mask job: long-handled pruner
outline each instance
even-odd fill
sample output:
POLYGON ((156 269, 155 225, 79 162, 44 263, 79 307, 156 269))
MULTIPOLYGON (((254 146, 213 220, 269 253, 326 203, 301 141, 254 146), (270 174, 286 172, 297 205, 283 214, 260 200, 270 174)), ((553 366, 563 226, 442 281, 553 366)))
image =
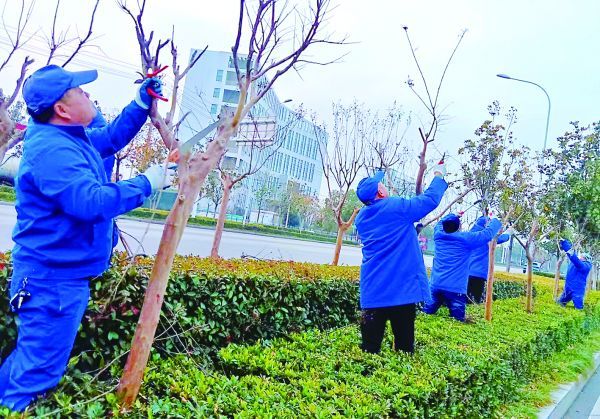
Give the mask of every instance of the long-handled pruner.
MULTIPOLYGON (((156 85, 149 85, 146 90, 149 95, 154 98, 167 102, 168 98, 165 97, 160 95, 155 91, 156 85)), ((138 79, 135 83, 141 83, 146 79, 155 77, 160 73, 169 67, 167 66, 163 66, 163 67, 154 71, 150 72, 147 73, 142 79, 138 79)))

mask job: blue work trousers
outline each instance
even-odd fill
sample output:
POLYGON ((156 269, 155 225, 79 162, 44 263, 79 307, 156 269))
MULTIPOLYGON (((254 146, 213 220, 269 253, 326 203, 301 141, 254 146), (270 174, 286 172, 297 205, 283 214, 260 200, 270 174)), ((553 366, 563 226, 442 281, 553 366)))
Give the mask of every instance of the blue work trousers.
POLYGON ((37 397, 58 384, 65 371, 81 320, 89 301, 89 279, 79 279, 58 280, 49 278, 39 279, 27 278, 25 285, 23 279, 12 278, 10 296, 14 295, 22 287, 32 295, 16 312, 18 332, 16 348, 4 361, 0 367, 0 404, 15 411, 22 411, 37 397))
POLYGON ((465 321, 466 301, 467 299, 465 294, 447 291, 433 288, 431 294, 431 300, 427 303, 423 309, 423 312, 430 314, 435 314, 443 304, 448 307, 451 317, 463 322, 465 321))
POLYGON ((584 305, 585 286, 580 292, 576 292, 569 287, 565 287, 565 288, 558 300, 558 303, 564 306, 572 300, 576 309, 582 310, 584 305))

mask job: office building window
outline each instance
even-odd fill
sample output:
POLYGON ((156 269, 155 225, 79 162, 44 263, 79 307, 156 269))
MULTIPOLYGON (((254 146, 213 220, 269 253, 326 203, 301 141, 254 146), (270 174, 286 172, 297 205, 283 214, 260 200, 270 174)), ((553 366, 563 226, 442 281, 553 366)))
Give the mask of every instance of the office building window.
POLYGON ((221 89, 219 88, 214 88, 213 93, 213 98, 220 98, 221 89))
POLYGON ((216 79, 217 82, 221 82, 223 79, 223 70, 217 70, 216 79))
POLYGON ((226 77, 226 85, 230 85, 230 86, 239 84, 238 83, 237 75, 235 72, 229 71, 228 70, 226 77))
POLYGON ((216 115, 217 114, 218 106, 217 104, 212 104, 211 107, 210 113, 213 115, 216 115))
POLYGON ((223 93, 223 101, 229 103, 238 103, 240 96, 240 92, 238 91, 231 90, 225 89, 223 93))

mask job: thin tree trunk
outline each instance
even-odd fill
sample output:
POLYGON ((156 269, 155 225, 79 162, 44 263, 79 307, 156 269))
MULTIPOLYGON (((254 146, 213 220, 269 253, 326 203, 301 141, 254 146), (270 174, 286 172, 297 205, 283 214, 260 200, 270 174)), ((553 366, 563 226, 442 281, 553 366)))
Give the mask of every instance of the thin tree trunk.
POLYGON ((510 237, 508 251, 508 257, 506 265, 506 272, 510 272, 510 270, 512 262, 512 254, 514 238, 512 235, 510 237))
POLYGON ((220 254, 218 254, 223 232, 227 211, 228 203, 230 198, 230 194, 232 186, 231 179, 228 174, 227 174, 223 180, 223 196, 221 201, 221 205, 216 225, 211 252, 211 258, 218 258, 220 254))
POLYGON ((423 188, 423 179, 425 171, 427 167, 426 160, 426 154, 427 150, 428 142, 423 133, 419 127, 419 131, 423 141, 423 145, 422 150, 419 156, 419 166, 417 175, 416 180, 416 189, 415 187, 416 196, 422 194, 423 188))
POLYGON ((346 228, 345 223, 339 226, 338 225, 338 230, 335 249, 334 253, 334 257, 332 263, 332 265, 337 266, 339 262, 339 258, 341 250, 343 239, 343 237, 348 228, 347 226, 346 228))
POLYGON ((289 217, 291 206, 291 201, 289 205, 288 204, 287 214, 286 212, 285 228, 288 228, 289 217))
POLYGON ((492 317, 493 295, 494 278, 494 274, 495 258, 494 258, 497 241, 497 238, 494 238, 489 244, 488 257, 489 260, 488 264, 487 285, 486 290, 485 313, 485 320, 491 321, 492 317))
MULTIPOLYGON (((532 293, 533 285, 532 259, 532 258, 528 253, 527 258, 527 276, 526 299, 526 311, 531 314, 533 310, 533 297, 532 293)), ((529 253, 529 250, 526 251, 529 253)))
POLYGON ((117 389, 117 395, 124 408, 130 408, 135 401, 140 388, 157 327, 171 269, 177 248, 192 210, 193 205, 199 194, 203 183, 211 170, 216 166, 224 153, 227 142, 232 136, 237 125, 233 123, 224 127, 220 130, 216 139, 209 144, 205 153, 195 155, 191 157, 187 154, 180 157, 179 166, 180 179, 178 192, 178 196, 171 211, 166 219, 159 247, 145 294, 144 301, 125 367, 117 389))
POLYGON ((347 222, 341 221, 341 214, 338 218, 338 230, 335 249, 334 253, 334 257, 331 265, 337 266, 339 262, 339 258, 343 241, 343 237, 345 233, 352 225, 359 211, 359 208, 355 208, 351 216, 347 222))
POLYGON ((557 260, 557 261, 554 280, 554 288, 553 293, 554 299, 558 298, 559 294, 560 284, 560 272, 561 266, 564 260, 564 258, 560 256, 557 260))

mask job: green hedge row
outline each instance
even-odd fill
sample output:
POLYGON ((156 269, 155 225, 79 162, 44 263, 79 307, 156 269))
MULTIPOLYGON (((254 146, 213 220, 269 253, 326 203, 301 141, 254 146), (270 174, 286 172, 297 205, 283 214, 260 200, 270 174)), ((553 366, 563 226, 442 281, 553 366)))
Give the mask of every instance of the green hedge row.
POLYGON ((11 187, 3 185, 0 185, 0 201, 7 202, 14 202, 16 201, 16 197, 15 190, 11 187))
MULTIPOLYGON (((323 279, 315 280, 304 277, 281 278, 241 271, 228 273, 214 272, 213 261, 202 259, 197 270, 174 270, 171 276, 157 334, 158 339, 153 349, 164 354, 175 352, 208 356, 218 348, 233 342, 252 342, 258 339, 269 339, 310 328, 325 329, 353 323, 357 318, 357 283, 342 276, 332 277, 326 273, 332 267, 313 265, 323 279)), ((78 367, 83 370, 91 370, 102 366, 128 349, 133 335, 142 303, 151 261, 130 269, 126 261, 120 260, 100 279, 92 283, 91 299, 74 348, 74 354, 80 354, 78 367)), ((9 315, 8 302, 3 296, 0 300, 0 317, 8 319, 0 324, 0 356, 5 357, 14 346, 16 332, 14 316, 9 315)), ((8 272, 6 266, 0 275, 0 288, 4 289, 8 272)))
MULTIPOLYGON (((225 222, 225 228, 279 236, 300 238, 328 242, 335 242, 336 238, 333 236, 305 231, 299 231, 294 229, 282 228, 260 224, 250 223, 244 225, 242 222, 227 220, 225 222)), ((165 220, 169 211, 159 210, 154 210, 147 208, 138 208, 126 214, 131 217, 148 218, 152 217, 156 220, 165 220)), ((202 226, 215 226, 217 219, 210 217, 198 216, 189 218, 188 224, 202 226)), ((348 240, 343 240, 344 244, 356 244, 356 241, 348 240)))
MULTIPOLYGON (((358 316, 358 268, 287 262, 201 259, 193 257, 179 257, 175 261, 157 334, 158 339, 153 349, 161 353, 188 353, 198 356, 213 357, 216 350, 231 343, 253 342, 259 339, 266 340, 309 329, 323 330, 356 323, 358 316)), ((144 292, 153 261, 149 258, 140 258, 132 268, 122 254, 113 259, 113 267, 92 284, 91 297, 73 352, 79 355, 78 368, 85 372, 101 367, 127 350, 131 341, 143 300, 144 292)), ((4 358, 14 347, 16 333, 15 318, 9 311, 7 297, 0 299, 0 316, 6 320, 0 323, 0 358, 4 358)), ((494 298, 512 298, 524 295, 524 283, 520 280, 501 280, 496 282, 494 298)), ((0 254, 0 289, 5 289, 8 276, 9 257, 0 254)))
POLYGON ((213 368, 208 368, 191 356, 154 357, 147 372, 140 396, 132 411, 126 414, 121 413, 111 392, 121 371, 112 367, 110 377, 103 381, 94 381, 92 375, 77 375, 62 382, 59 391, 36 407, 36 415, 59 412, 63 415, 102 417, 109 415, 132 417, 393 417, 497 417, 499 407, 516 399, 519 389, 526 385, 538 366, 551 356, 600 328, 600 297, 595 291, 589 295, 585 312, 562 308, 553 302, 550 287, 541 285, 533 314, 524 314, 524 298, 498 301, 495 305, 493 323, 482 321, 482 307, 469 307, 470 314, 479 320, 471 326, 454 321, 442 313, 434 316, 419 315, 417 319, 416 353, 413 357, 390 351, 391 336, 387 335, 382 355, 366 354, 359 349, 359 330, 355 325, 328 331, 310 331, 248 346, 231 345, 221 350, 213 368))

